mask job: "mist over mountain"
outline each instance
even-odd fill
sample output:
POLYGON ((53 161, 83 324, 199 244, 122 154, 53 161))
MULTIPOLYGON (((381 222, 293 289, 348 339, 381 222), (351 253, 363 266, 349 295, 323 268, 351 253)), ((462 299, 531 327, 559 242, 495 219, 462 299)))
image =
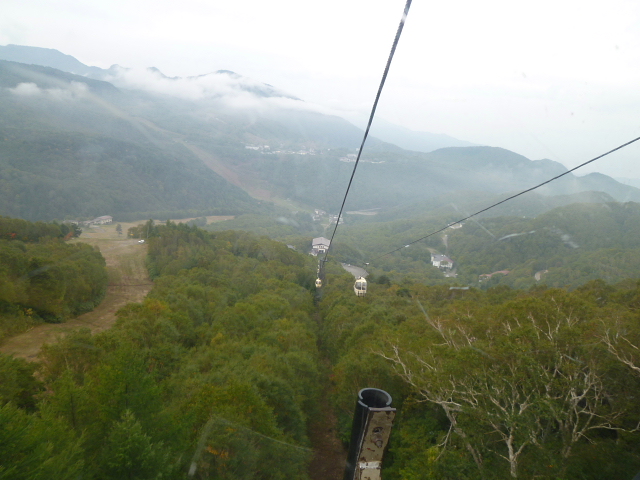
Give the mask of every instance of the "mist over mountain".
POLYGON ((635 178, 615 177, 615 180, 623 184, 635 187, 636 188, 640 188, 640 179, 635 178))
POLYGON ((245 211, 256 211, 258 203, 238 187, 230 184, 206 166, 182 145, 169 142, 118 106, 124 102, 123 94, 111 84, 73 75, 50 68, 0 61, 0 210, 0 214, 34 220, 93 217, 104 214, 118 215, 153 212, 180 212, 195 211, 216 213, 245 211))
MULTIPOLYGON (((287 110, 300 110, 328 115, 328 110, 316 105, 309 104, 270 85, 252 80, 229 70, 219 70, 210 73, 188 77, 169 77, 153 66, 143 70, 135 70, 115 65, 107 69, 92 67, 83 64, 73 57, 52 49, 15 45, 0 46, 0 59, 49 67, 97 80, 107 81, 118 87, 128 89, 168 95, 184 99, 196 100, 209 99, 223 99, 232 108, 256 108, 263 113, 265 109, 280 107, 287 110)), ((396 144, 405 149, 421 151, 428 151, 451 146, 468 146, 472 144, 441 134, 433 134, 426 132, 415 132, 377 118, 373 128, 387 142, 396 144)), ((340 128, 356 129, 353 125, 346 126, 346 122, 342 118, 340 128)), ((298 119, 293 119, 292 123, 304 128, 298 119)), ((348 141, 349 147, 356 148, 352 141, 348 141)), ((361 130, 357 128, 357 135, 361 136, 361 130)))
POLYGON ((414 131, 379 118, 374 121, 371 128, 371 135, 392 143, 404 149, 422 152, 431 152, 442 148, 453 147, 457 147, 478 146, 475 144, 462 140, 457 139, 445 134, 436 134, 428 132, 414 131))
POLYGON ((604 174, 594 172, 579 178, 580 183, 587 188, 591 186, 593 190, 610 191, 616 191, 614 198, 620 202, 633 201, 638 202, 638 188, 630 185, 625 185, 604 174))
MULTIPOLYGON (((362 130, 319 106, 308 103, 268 85, 227 70, 187 78, 169 77, 155 68, 136 70, 115 65, 107 70, 90 67, 56 50, 11 45, 0 48, 0 58, 19 59, 23 62, 0 60, 0 132, 4 142, 0 162, 4 183, 1 214, 23 216, 30 219, 62 218, 66 216, 178 211, 239 213, 264 208, 257 201, 280 202, 289 199, 305 209, 338 210, 362 139, 362 130), (19 183, 29 195, 15 194, 19 183)), ((530 188, 566 171, 565 166, 550 160, 532 160, 502 148, 477 146, 450 146, 465 143, 449 137, 410 131, 377 121, 379 131, 396 131, 401 147, 369 136, 347 205, 347 209, 395 208, 450 195, 470 205, 478 194, 499 195, 530 188), (417 152, 446 144, 450 145, 430 152, 417 152)), ((640 201, 640 190, 598 173, 580 177, 570 174, 537 190, 538 194, 576 198, 580 192, 602 192, 615 201, 640 201)))
MULTIPOLYGON (((372 223, 390 221, 400 218, 406 219, 423 217, 427 211, 431 216, 441 216, 443 225, 465 217, 488 206, 499 202, 510 196, 510 193, 495 194, 484 192, 466 192, 460 191, 439 196, 409 205, 403 205, 385 210, 377 215, 365 217, 358 220, 362 223, 372 223)), ((576 203, 589 204, 614 203, 615 199, 606 193, 600 192, 581 192, 570 195, 543 195, 533 191, 506 202, 478 215, 477 219, 505 216, 525 217, 532 218, 551 210, 576 203)))
POLYGON ((54 68, 62 71, 78 75, 99 77, 107 71, 98 67, 88 66, 79 61, 74 57, 53 49, 10 44, 5 46, 0 46, 0 59, 32 65, 37 65, 54 68))

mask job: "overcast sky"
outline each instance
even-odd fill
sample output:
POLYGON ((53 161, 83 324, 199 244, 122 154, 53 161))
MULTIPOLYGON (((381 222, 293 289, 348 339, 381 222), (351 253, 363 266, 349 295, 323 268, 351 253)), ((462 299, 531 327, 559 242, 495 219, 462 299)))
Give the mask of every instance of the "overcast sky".
MULTIPOLYGON (((445 134, 476 143, 507 148, 532 159, 551 158, 572 167, 640 135, 640 1, 542 0, 524 2, 515 0, 449 0, 445 2, 414 0, 378 110, 379 117, 411 129, 445 134)), ((319 3, 302 0, 243 1, 179 0, 0 0, 0 45, 17 44, 59 49, 84 63, 106 68, 115 63, 132 68, 156 67, 169 76, 189 76, 227 69, 272 85, 302 99, 346 115, 368 115, 406 0, 325 0, 319 3)), ((583 172, 600 171, 614 176, 640 178, 640 144, 606 158, 583 172)))

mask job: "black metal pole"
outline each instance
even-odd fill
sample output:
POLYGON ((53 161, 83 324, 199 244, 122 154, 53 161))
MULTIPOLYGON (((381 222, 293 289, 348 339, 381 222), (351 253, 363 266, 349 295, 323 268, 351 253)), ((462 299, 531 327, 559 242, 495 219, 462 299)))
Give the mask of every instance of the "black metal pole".
POLYGON ((390 407, 393 398, 385 391, 374 388, 366 388, 359 391, 355 410, 348 456, 343 480, 357 480, 363 478, 379 479, 382 459, 389 437, 396 409, 390 407))

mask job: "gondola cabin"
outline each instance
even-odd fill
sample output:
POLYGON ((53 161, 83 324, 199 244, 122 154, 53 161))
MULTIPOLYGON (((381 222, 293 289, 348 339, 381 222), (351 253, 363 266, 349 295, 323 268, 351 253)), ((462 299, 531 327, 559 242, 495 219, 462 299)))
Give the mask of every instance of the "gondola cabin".
POLYGON ((316 289, 317 288, 321 288, 322 286, 322 280, 319 278, 317 278, 315 282, 316 289))
POLYGON ((354 285, 354 291, 357 296, 365 296, 367 291, 367 282, 365 278, 363 277, 358 277, 355 282, 354 285))

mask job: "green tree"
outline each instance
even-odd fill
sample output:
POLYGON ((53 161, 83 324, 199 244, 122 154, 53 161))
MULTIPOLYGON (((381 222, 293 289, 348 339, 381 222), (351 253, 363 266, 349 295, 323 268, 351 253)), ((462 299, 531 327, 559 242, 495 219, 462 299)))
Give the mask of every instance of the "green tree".
POLYGON ((506 461, 508 475, 518 479, 524 470, 539 474, 554 474, 527 460, 537 450, 550 459, 557 475, 564 476, 569 461, 578 447, 586 442, 596 443, 602 439, 603 432, 637 430, 637 425, 625 425, 625 419, 634 408, 629 393, 639 387, 621 389, 617 375, 613 377, 593 330, 598 323, 589 319, 593 312, 578 297, 553 289, 536 298, 529 297, 510 302, 489 312, 477 311, 455 318, 425 316, 419 328, 414 322, 404 328, 404 334, 391 344, 383 357, 391 362, 399 375, 412 387, 418 399, 440 406, 451 427, 442 444, 446 448, 454 440, 468 451, 483 476, 489 477, 488 464, 499 468, 500 459, 506 461), (608 401, 615 396, 616 402, 608 401))
POLYGON ((72 222, 71 227, 73 231, 73 237, 79 237, 83 232, 82 228, 77 223, 73 223, 72 222))
POLYGON ((16 406, 32 411, 35 409, 36 401, 35 395, 40 392, 43 384, 34 378, 35 365, 19 358, 14 358, 0 353, 0 405, 9 402, 16 406))
POLYGON ((168 478, 170 474, 169 468, 171 456, 167 448, 161 443, 154 443, 149 435, 145 434, 142 427, 131 411, 125 409, 120 420, 113 424, 106 438, 101 452, 99 469, 101 478, 110 479, 144 480, 168 478))
POLYGON ((10 404, 0 406, 0 480, 42 480, 56 478, 78 478, 82 473, 84 463, 82 459, 82 451, 79 440, 67 429, 63 423, 52 417, 31 415, 10 404))

